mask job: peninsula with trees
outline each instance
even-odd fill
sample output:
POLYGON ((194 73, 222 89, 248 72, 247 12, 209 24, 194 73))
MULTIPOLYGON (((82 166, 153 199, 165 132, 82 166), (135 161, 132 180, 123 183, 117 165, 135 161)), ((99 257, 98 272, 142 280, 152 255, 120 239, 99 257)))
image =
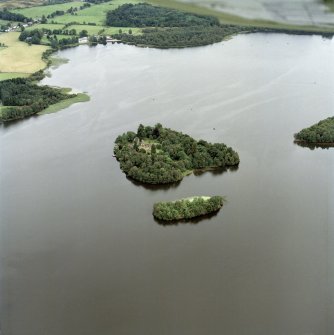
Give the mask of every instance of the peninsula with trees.
POLYGON ((302 129, 301 131, 294 135, 296 143, 307 144, 327 146, 334 146, 334 117, 329 117, 329 118, 322 120, 316 124, 315 124, 310 127, 302 129))
POLYGON ((174 201, 166 202, 159 202, 154 204, 153 215, 156 219, 166 221, 171 221, 186 220, 205 215, 213 213, 219 211, 223 205, 223 197, 219 196, 202 196, 196 197, 186 198, 174 201))
POLYGON ((238 153, 223 143, 216 143, 212 144, 202 140, 197 141, 188 135, 164 127, 160 124, 157 124, 153 127, 140 124, 136 133, 131 131, 118 136, 115 142, 114 151, 115 156, 119 162, 121 170, 128 176, 137 181, 148 184, 165 184, 177 182, 182 180, 184 176, 191 174, 195 170, 204 170, 233 167, 238 166, 240 161, 238 153))
POLYGON ((48 107, 53 106, 53 111, 57 111, 57 105, 61 109, 66 107, 74 103, 88 100, 89 98, 86 94, 82 93, 76 94, 69 94, 70 89, 59 88, 47 86, 41 86, 36 84, 36 80, 40 80, 44 75, 42 71, 40 71, 28 78, 17 78, 0 81, 0 122, 6 122, 24 118, 36 114, 47 111, 48 107))

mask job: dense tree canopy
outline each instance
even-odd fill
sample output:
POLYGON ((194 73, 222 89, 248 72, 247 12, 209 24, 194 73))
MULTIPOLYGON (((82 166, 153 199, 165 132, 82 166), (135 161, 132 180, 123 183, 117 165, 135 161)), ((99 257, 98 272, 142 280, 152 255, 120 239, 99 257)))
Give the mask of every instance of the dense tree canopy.
POLYGON ((160 123, 153 127, 140 125, 137 132, 128 132, 117 137, 114 149, 115 156, 119 160, 121 169, 130 177, 141 182, 151 184, 165 184, 180 181, 186 175, 197 169, 203 169, 234 166, 239 164, 239 155, 229 147, 222 143, 211 144, 203 140, 197 141, 192 138, 188 135, 162 127, 160 123))
POLYGON ((318 144, 325 143, 334 143, 334 117, 330 117, 308 128, 302 129, 299 133, 295 134, 296 141, 304 142, 313 144, 320 143, 318 144))
POLYGON ((40 86, 33 83, 31 79, 27 78, 17 78, 3 81, 0 81, 0 100, 3 106, 1 110, 1 116, 0 121, 8 121, 23 118, 37 113, 51 105, 66 99, 74 97, 75 95, 66 94, 60 89, 47 86, 40 86))
POLYGON ((31 20, 23 15, 22 14, 14 13, 11 12, 6 9, 0 11, 0 19, 5 20, 11 21, 24 22, 31 20))
POLYGON ((123 34, 115 34, 113 37, 125 43, 132 44, 139 46, 145 46, 159 48, 181 48, 208 45, 222 41, 225 37, 244 30, 243 28, 235 26, 215 26, 203 27, 196 26, 192 27, 184 27, 162 28, 159 29, 155 28, 147 28, 143 30, 143 34, 139 35, 123 34))
POLYGON ((170 221, 175 220, 180 220, 189 219, 200 216, 209 214, 218 211, 223 205, 223 198, 220 196, 214 196, 212 197, 196 197, 174 201, 168 202, 161 202, 154 204, 153 213, 154 217, 160 220, 170 221))
POLYGON ((173 27, 208 26, 219 26, 219 20, 213 17, 193 14, 180 11, 175 9, 153 6, 146 3, 141 3, 137 4, 125 4, 112 11, 107 12, 107 25, 121 27, 173 27))
POLYGON ((170 48, 191 47, 211 44, 222 41, 224 37, 231 35, 235 33, 248 30, 244 27, 228 25, 221 25, 217 19, 213 17, 194 14, 168 8, 154 6, 144 3, 138 4, 126 4, 121 6, 114 10, 107 13, 107 24, 111 26, 124 27, 143 27, 142 34, 134 35, 121 33, 113 35, 113 37, 125 43, 158 48, 170 48))

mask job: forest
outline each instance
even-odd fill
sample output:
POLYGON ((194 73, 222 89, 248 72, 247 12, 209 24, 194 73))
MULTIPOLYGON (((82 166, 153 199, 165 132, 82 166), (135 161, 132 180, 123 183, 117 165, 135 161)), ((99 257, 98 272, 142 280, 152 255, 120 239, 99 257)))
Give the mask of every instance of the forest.
POLYGON ((115 34, 113 37, 125 43, 139 46, 143 46, 159 48, 180 48, 201 46, 208 45, 222 41, 224 37, 229 36, 238 32, 246 31, 245 28, 234 26, 219 26, 197 27, 199 26, 189 27, 158 28, 149 28, 143 29, 143 34, 139 35, 123 34, 115 34))
POLYGON ((37 113, 45 109, 49 106, 63 100, 75 97, 75 94, 65 94, 62 89, 45 86, 36 85, 32 80, 32 78, 19 78, 2 81, 0 81, 0 100, 2 104, 0 121, 4 122, 23 118, 37 113))
POLYGON ((114 152, 115 156, 119 162, 122 170, 126 175, 140 182, 150 184, 164 184, 176 182, 182 180, 184 176, 195 170, 236 166, 239 164, 239 155, 231 148, 222 143, 216 143, 212 144, 202 140, 197 141, 188 135, 167 128, 163 128, 161 124, 158 124, 153 127, 140 124, 136 133, 132 132, 128 132, 122 135, 118 136, 115 142, 114 152))
POLYGON ((223 205, 223 198, 220 196, 215 196, 211 197, 196 197, 184 199, 168 202, 159 202, 155 204, 154 203, 153 214, 156 219, 161 220, 168 221, 189 219, 200 216, 209 214, 218 211, 223 205))
POLYGON ((110 26, 125 27, 177 27, 206 26, 219 26, 220 24, 217 18, 212 17, 183 12, 175 9, 153 6, 146 3, 140 3, 138 4, 125 4, 112 11, 107 12, 106 24, 110 26))
POLYGON ((334 143, 334 117, 330 117, 324 120, 323 120, 312 126, 301 130, 301 131, 294 135, 296 142, 303 142, 313 144, 319 144, 323 143, 330 144, 334 143))
POLYGON ((141 35, 121 34, 123 33, 113 35, 113 37, 125 43, 143 46, 162 48, 170 48, 191 47, 211 44, 222 41, 224 37, 240 32, 249 30, 243 27, 228 25, 221 25, 217 19, 213 17, 189 13, 173 9, 153 6, 145 3, 135 4, 125 4, 114 10, 108 12, 106 21, 109 26, 126 27, 141 27, 143 30, 141 35))

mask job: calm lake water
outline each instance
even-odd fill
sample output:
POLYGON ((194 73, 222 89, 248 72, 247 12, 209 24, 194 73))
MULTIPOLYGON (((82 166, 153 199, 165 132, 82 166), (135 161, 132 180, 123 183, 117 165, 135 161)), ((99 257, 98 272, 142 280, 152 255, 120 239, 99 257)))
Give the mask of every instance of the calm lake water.
POLYGON ((0 313, 1 335, 329 335, 334 334, 334 149, 309 149, 293 144, 293 134, 302 128, 334 114, 334 41, 316 36, 298 36, 255 34, 238 36, 228 41, 210 46, 181 50, 158 50, 119 45, 91 48, 85 46, 60 52, 69 62, 54 70, 44 83, 75 88, 90 93, 91 102, 72 106, 58 113, 29 119, 1 127, 0 290, 0 313), (135 184, 126 178, 113 156, 113 144, 117 135, 127 130, 135 130, 139 123, 152 124, 158 123, 209 141, 225 142, 240 153, 241 163, 237 171, 208 173, 187 177, 175 188, 151 189, 135 184), (164 226, 154 221, 151 213, 153 202, 195 195, 226 195, 227 203, 217 215, 198 222, 164 226))

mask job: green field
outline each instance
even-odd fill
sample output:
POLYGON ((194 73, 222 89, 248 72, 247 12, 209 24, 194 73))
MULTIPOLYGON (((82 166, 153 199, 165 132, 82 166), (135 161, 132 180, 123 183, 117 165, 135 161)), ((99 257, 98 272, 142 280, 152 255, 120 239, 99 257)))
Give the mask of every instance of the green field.
POLYGON ((0 34, 0 42, 5 44, 8 48, 2 48, 0 51, 0 72, 5 78, 1 80, 8 79, 8 76, 15 77, 21 76, 23 73, 25 77, 26 76, 35 72, 41 69, 45 68, 46 64, 42 59, 42 53, 48 49, 48 47, 40 45, 35 45, 29 46, 27 43, 21 42, 18 39, 19 33, 15 32, 10 33, 6 33, 0 34))
POLYGON ((7 73, 0 73, 0 81, 1 81, 9 79, 18 78, 27 77, 31 74, 27 73, 18 73, 11 72, 7 73))
MULTIPOLYGON (((41 40, 41 44, 48 45, 50 44, 49 39, 48 41, 47 36, 43 36, 41 40)), ((66 39, 72 37, 68 35, 58 34, 56 35, 58 40, 60 40, 64 38, 66 39)))
POLYGON ((0 19, 0 25, 7 25, 10 21, 0 19))
POLYGON ((106 14, 108 11, 113 10, 123 4, 128 3, 137 3, 141 1, 137 0, 112 0, 112 1, 96 5, 92 5, 90 8, 86 8, 82 10, 77 12, 77 15, 73 15, 67 14, 62 16, 58 16, 54 18, 54 22, 66 24, 67 23, 75 22, 81 24, 94 23, 98 25, 105 25, 106 14))
MULTIPOLYGON (((26 16, 26 17, 33 18, 39 18, 43 16, 44 15, 46 16, 58 10, 62 10, 65 11, 72 7, 79 7, 83 5, 83 2, 77 1, 73 2, 71 2, 62 4, 43 6, 32 7, 28 8, 18 9, 13 10, 12 12, 19 13, 26 16)), ((73 18, 72 14, 70 16, 73 18)))

